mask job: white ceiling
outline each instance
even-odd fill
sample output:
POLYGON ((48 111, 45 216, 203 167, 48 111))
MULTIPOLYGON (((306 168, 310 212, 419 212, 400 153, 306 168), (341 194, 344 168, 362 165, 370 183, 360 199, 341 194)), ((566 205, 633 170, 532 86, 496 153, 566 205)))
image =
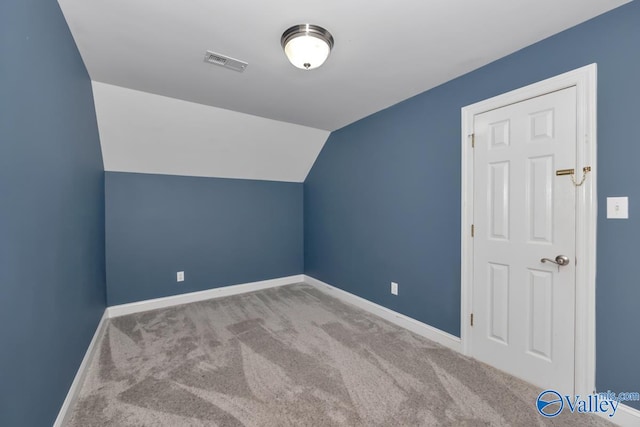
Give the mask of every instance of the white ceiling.
POLYGON ((93 91, 105 171, 111 171, 246 179, 295 182, 303 182, 329 135, 328 131, 287 123, 116 86, 93 81, 93 91))
POLYGON ((296 0, 58 0, 61 6, 92 80, 319 129, 334 130, 604 12, 623 4, 629 0, 398 0, 326 0, 311 2, 296 0), (308 71, 296 69, 288 63, 280 46, 280 36, 285 29, 298 23, 313 23, 326 27, 335 37, 335 47, 328 61, 319 69, 308 71), (206 49, 247 61, 250 65, 243 74, 202 62, 206 49))

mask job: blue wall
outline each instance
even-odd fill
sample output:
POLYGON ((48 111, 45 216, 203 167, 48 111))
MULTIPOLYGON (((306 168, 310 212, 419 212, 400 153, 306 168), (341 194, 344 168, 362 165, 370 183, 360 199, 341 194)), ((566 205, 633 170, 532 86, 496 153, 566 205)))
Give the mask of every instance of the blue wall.
POLYGON ((0 426, 45 426, 53 423, 105 308, 104 223, 103 169, 90 81, 57 2, 50 0, 2 0, 0 7, 0 426))
POLYGON ((303 184, 293 183, 107 172, 106 177, 106 235, 108 303, 112 305, 242 283, 276 278, 303 273, 303 184), (185 282, 176 283, 176 271, 185 271, 185 282))
POLYGON ((636 259, 640 228, 639 216, 634 208, 640 197, 637 174, 640 151, 637 123, 640 111, 640 2, 632 3, 531 46, 475 71, 332 133, 305 183, 304 203, 305 219, 305 273, 456 335, 460 332, 460 108, 470 104, 594 62, 598 63, 599 212, 597 257, 597 386, 599 390, 640 391, 640 370, 635 357, 640 353, 640 329, 634 327, 640 305, 640 264, 636 259), (630 220, 606 220, 606 196, 630 196, 630 220), (391 297, 388 284, 392 280, 400 283, 400 296, 391 297))

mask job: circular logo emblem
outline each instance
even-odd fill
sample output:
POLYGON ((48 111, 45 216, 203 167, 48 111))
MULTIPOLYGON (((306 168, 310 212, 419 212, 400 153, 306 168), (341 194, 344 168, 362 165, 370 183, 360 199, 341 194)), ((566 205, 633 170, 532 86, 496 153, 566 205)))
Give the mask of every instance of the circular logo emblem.
POLYGON ((557 392, 553 390, 548 390, 541 392, 537 399, 537 409, 540 414, 546 417, 554 417, 558 415, 563 409, 564 403, 561 395, 557 392))

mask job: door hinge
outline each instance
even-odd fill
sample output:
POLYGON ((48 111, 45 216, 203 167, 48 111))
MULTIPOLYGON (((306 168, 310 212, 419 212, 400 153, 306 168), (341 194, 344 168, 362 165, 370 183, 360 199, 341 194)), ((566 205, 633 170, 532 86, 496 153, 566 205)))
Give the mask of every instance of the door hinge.
POLYGON ((475 148, 475 133, 473 133, 469 136, 471 137, 471 142, 472 148, 475 148))
POLYGON ((471 226, 471 237, 474 237, 475 233, 475 227, 473 223, 471 226))
POLYGON ((472 328, 474 325, 474 315, 472 312, 470 315, 470 324, 472 328))

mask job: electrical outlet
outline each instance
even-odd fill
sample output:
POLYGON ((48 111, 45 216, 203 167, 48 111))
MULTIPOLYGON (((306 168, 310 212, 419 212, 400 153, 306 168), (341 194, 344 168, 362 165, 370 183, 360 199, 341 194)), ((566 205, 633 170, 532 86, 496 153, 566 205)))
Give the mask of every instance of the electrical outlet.
POLYGON ((391 293, 394 295, 398 295, 398 283, 395 282, 391 282, 391 293))
POLYGON ((184 277, 184 271, 178 271, 177 274, 177 282, 183 282, 185 280, 184 277))

